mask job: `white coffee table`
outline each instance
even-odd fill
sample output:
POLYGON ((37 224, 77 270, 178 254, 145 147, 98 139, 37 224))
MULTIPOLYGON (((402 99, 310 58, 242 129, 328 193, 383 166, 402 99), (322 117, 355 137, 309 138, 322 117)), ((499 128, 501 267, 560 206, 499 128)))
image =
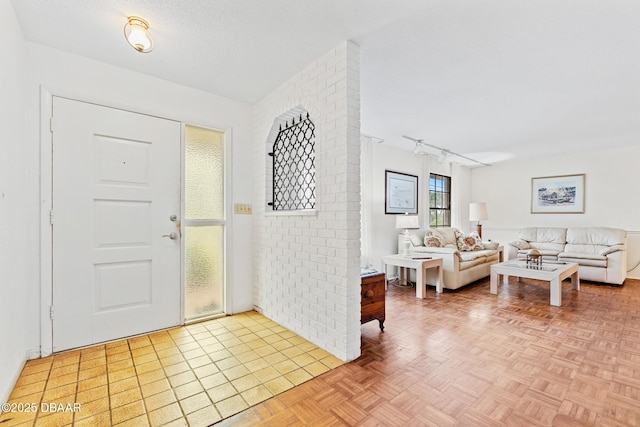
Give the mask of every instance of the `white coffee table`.
POLYGON ((426 295, 426 270, 430 268, 437 268, 437 274, 436 293, 441 293, 443 285, 443 270, 441 258, 414 258, 406 257, 401 254, 393 255, 383 256, 382 261, 384 265, 386 277, 388 277, 387 269, 388 265, 400 267, 400 278, 401 280, 408 275, 405 269, 410 268, 416 270, 416 297, 423 299, 426 295))
POLYGON ((529 265, 524 261, 511 260, 506 262, 495 264, 491 266, 490 288, 490 294, 497 294, 497 290, 499 275, 503 275, 503 283, 507 283, 509 276, 521 277, 546 281, 550 281, 550 304, 553 306, 561 306, 562 293, 561 284, 564 279, 571 278, 572 289, 576 290, 580 290, 580 283, 577 263, 543 263, 541 266, 529 265))

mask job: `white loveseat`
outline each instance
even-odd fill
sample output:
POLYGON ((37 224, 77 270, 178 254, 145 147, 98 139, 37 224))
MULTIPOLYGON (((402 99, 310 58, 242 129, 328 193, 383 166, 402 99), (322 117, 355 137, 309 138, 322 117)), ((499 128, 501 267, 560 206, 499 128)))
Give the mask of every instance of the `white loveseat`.
MULTIPOLYGON (((457 228, 439 228, 425 231, 410 231, 408 246, 409 253, 416 253, 427 254, 435 258, 443 258, 443 270, 444 288, 453 290, 490 275, 490 266, 501 261, 498 242, 482 242, 476 236, 478 244, 472 249, 459 243, 458 237, 462 234, 457 228), (440 247, 425 246, 425 236, 436 236, 441 245, 440 247)), ((405 245, 405 237, 402 233, 398 238, 399 253, 403 253, 405 245)), ((429 281, 429 275, 434 270, 428 270, 427 275, 429 281)))
POLYGON ((540 251, 544 260, 571 262, 578 263, 580 279, 619 285, 623 283, 626 277, 627 269, 627 232, 623 229, 600 227, 571 227, 567 228, 549 227, 527 227, 519 231, 517 240, 510 242, 507 248, 507 259, 525 258, 529 250, 536 249, 540 251))

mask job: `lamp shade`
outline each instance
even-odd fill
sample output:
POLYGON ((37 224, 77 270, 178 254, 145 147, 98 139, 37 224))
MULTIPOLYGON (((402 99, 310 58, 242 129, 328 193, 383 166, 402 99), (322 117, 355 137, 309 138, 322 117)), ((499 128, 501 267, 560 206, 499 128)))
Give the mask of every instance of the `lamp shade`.
POLYGON ((403 215, 397 215, 396 218, 395 228, 402 229, 419 229, 419 219, 418 215, 411 215, 405 214, 403 215))
POLYGON ((488 219, 487 207, 485 202, 481 202, 477 203, 470 203, 469 210, 469 221, 477 221, 484 220, 488 219))
POLYGON ((144 19, 137 17, 129 17, 127 22, 124 27, 124 35, 129 44, 137 51, 143 53, 147 53, 153 50, 154 44, 153 39, 149 31, 149 25, 144 19))

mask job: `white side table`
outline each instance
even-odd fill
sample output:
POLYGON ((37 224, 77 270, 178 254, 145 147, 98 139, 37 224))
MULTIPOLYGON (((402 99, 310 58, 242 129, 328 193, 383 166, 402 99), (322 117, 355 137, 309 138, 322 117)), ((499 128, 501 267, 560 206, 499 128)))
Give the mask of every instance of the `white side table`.
POLYGON ((437 274, 436 293, 441 293, 443 285, 443 267, 441 258, 411 258, 397 253, 397 255, 382 256, 386 275, 388 278, 387 266, 395 266, 400 268, 400 274, 401 278, 409 275, 404 269, 410 268, 416 270, 416 297, 422 299, 426 297, 426 270, 430 268, 437 268, 437 274))

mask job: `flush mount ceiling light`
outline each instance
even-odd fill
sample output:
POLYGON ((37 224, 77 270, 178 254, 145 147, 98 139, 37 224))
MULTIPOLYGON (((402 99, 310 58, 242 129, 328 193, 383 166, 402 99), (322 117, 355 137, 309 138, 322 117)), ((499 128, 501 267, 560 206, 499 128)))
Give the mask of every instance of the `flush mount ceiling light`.
POLYGON ((143 53, 147 53, 154 49, 154 44, 153 39, 149 31, 149 25, 144 19, 133 16, 128 18, 128 22, 124 25, 124 34, 127 41, 136 51, 143 53))

